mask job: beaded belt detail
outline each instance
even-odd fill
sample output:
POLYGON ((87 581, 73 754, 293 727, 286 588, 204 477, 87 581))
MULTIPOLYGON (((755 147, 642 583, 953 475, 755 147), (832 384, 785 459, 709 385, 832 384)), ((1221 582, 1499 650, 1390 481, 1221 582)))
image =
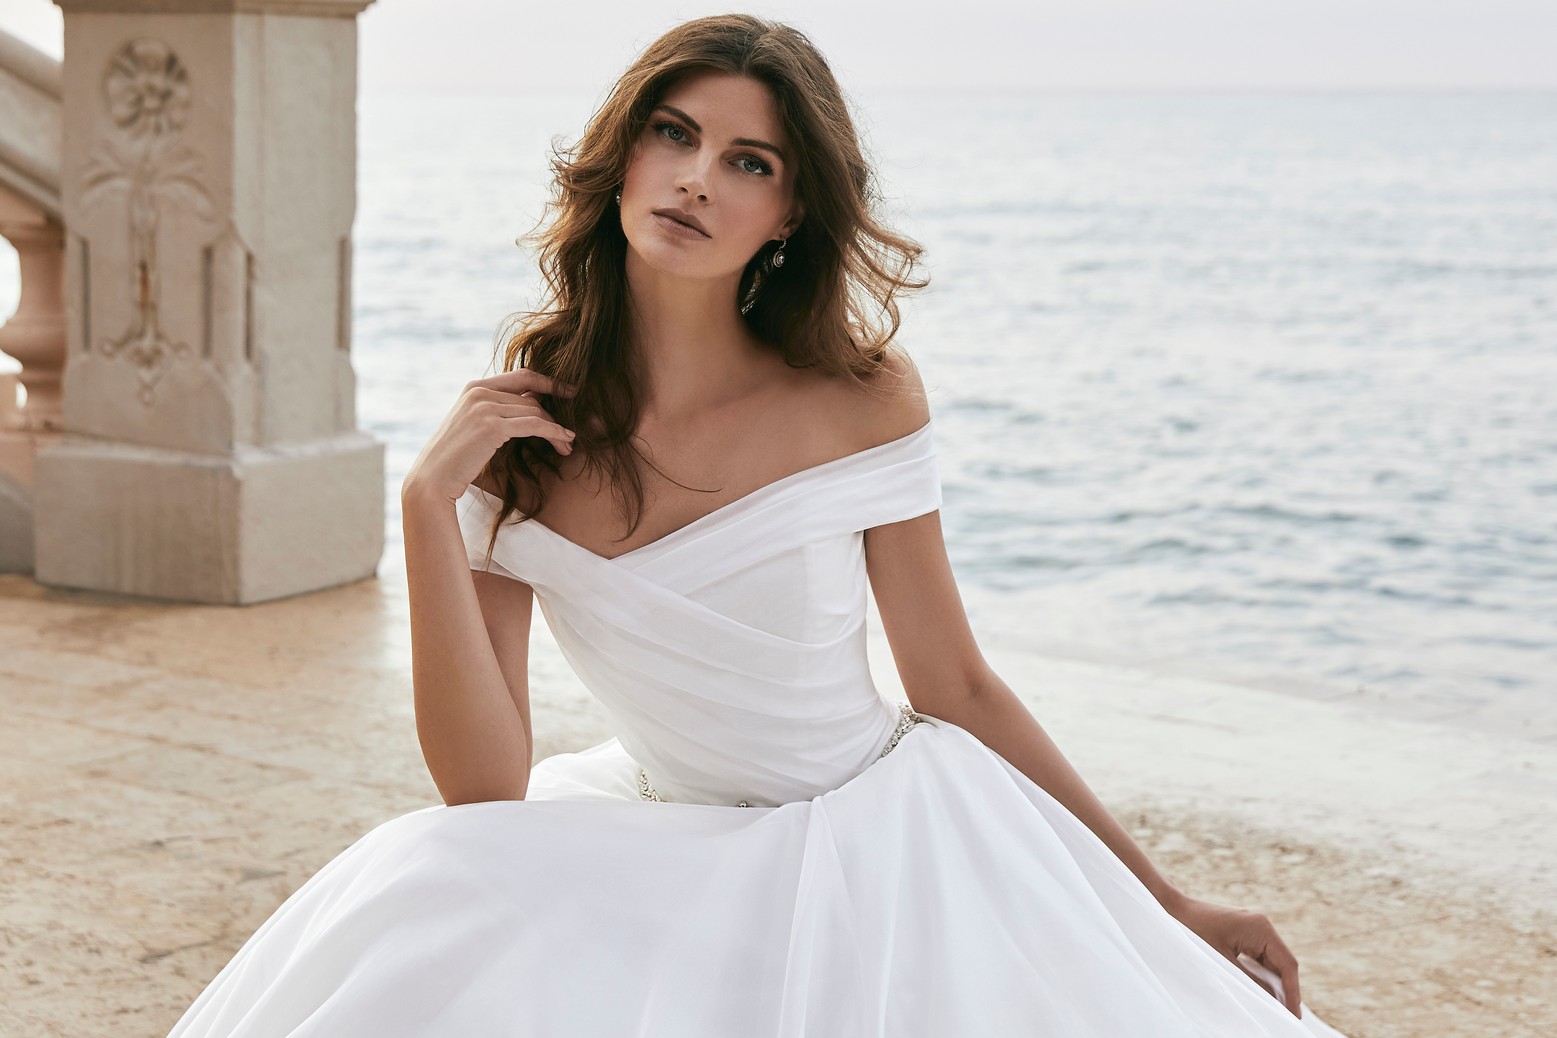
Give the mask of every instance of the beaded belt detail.
MULTIPOLYGON (((917 714, 908 702, 899 702, 899 720, 892 734, 878 757, 885 757, 898 743, 904 734, 914 726, 926 719, 924 715, 917 714)), ((640 768, 638 772, 638 790, 642 800, 657 802, 664 802, 662 798, 650 783, 644 770, 640 768)), ((743 800, 734 805, 738 807, 747 807, 751 806, 747 801, 743 800)))

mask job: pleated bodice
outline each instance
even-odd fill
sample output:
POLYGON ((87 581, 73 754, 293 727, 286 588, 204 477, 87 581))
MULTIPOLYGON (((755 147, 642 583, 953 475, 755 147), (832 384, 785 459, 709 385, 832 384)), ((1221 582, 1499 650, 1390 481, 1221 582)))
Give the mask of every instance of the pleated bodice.
MULTIPOLYGON (((899 720, 898 708, 875 688, 867 663, 864 530, 928 513, 941 507, 941 489, 930 423, 903 437, 801 470, 758 489, 648 544, 611 559, 595 554, 534 520, 510 521, 499 531, 489 569, 529 583, 559 647, 579 678, 607 710, 616 736, 666 800, 692 803, 774 805, 812 798, 843 783, 876 760, 899 720)), ((484 569, 487 534, 501 501, 472 485, 456 506, 473 568, 484 569)))

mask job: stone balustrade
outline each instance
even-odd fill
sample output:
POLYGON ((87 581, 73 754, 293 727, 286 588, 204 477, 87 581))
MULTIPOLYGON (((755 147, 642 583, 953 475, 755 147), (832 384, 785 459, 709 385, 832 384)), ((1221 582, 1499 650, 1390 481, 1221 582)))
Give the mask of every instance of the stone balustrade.
POLYGON ((66 356, 66 317, 63 290, 65 249, 59 167, 62 142, 62 64, 0 30, 0 234, 18 253, 21 290, 17 311, 0 325, 0 352, 20 364, 21 371, 0 376, 0 572, 32 572, 34 553, 32 492, 36 451, 62 431, 61 379, 66 356), (18 405, 18 386, 25 387, 25 406, 18 405))

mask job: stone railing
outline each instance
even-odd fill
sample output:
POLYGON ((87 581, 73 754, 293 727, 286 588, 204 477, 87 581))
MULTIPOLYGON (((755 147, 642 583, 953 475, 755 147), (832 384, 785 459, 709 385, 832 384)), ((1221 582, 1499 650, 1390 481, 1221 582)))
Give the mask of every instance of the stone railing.
POLYGON ((57 217, 61 213, 60 174, 62 119, 62 64, 0 28, 0 184, 38 211, 57 217))
POLYGON ((62 146, 62 64, 0 30, 0 233, 17 250, 22 288, 18 308, 0 328, 0 351, 20 363, 22 371, 0 374, 0 572, 31 572, 33 559, 32 490, 35 452, 60 431, 62 422, 61 377, 66 355, 66 318, 63 293, 64 235, 60 169, 62 146), (26 389, 25 405, 19 405, 18 385, 26 389))

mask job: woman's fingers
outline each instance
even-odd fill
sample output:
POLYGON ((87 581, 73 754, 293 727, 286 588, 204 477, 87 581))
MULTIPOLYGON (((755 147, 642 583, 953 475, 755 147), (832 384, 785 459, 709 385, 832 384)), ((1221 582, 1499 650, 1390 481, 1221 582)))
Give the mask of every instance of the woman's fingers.
POLYGON ((512 370, 475 380, 467 384, 467 389, 480 387, 511 394, 536 393, 557 396, 571 396, 577 391, 575 387, 529 368, 517 368, 512 370))
POLYGON ((492 384, 499 376, 469 383, 464 393, 470 411, 487 414, 495 421, 494 430, 502 443, 512 438, 536 437, 548 439, 561 454, 571 453, 574 432, 554 420, 552 415, 540 404, 536 389, 516 391, 521 385, 535 384, 538 379, 550 383, 549 379, 536 373, 520 369, 502 375, 514 377, 507 379, 510 388, 504 389, 492 384))
POLYGON ((574 436, 573 432, 557 423, 538 418, 532 415, 518 415, 516 416, 499 416, 507 439, 519 437, 536 437, 548 439, 561 453, 571 453, 574 436))
POLYGON ((1280 976, 1285 995, 1285 1006, 1296 1016, 1300 1016, 1301 1001, 1298 976, 1299 970, 1298 961, 1280 938, 1273 933, 1265 948, 1262 958, 1265 964, 1280 976))

